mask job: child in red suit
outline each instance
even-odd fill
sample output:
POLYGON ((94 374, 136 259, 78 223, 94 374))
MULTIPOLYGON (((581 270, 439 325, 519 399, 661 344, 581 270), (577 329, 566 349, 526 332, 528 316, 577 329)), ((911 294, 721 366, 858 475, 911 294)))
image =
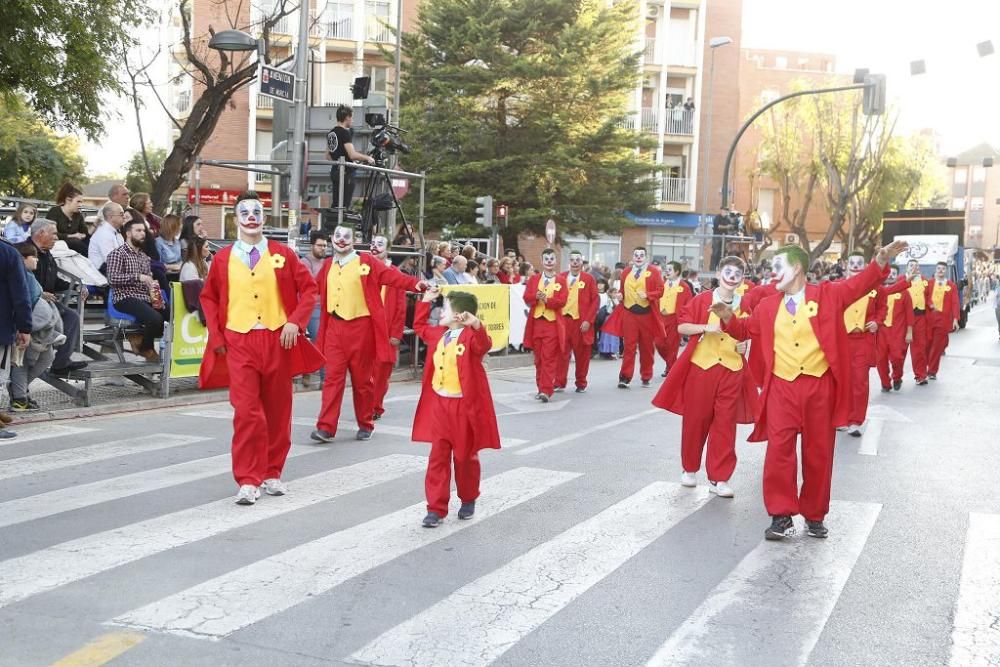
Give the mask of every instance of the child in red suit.
POLYGON ((425 293, 415 312, 414 329, 427 346, 428 352, 421 393, 414 420, 412 439, 418 442, 430 442, 432 446, 425 479, 425 489, 428 513, 421 524, 429 529, 438 526, 447 514, 450 497, 451 468, 454 464, 457 492, 462 504, 458 514, 459 519, 470 519, 474 514, 481 476, 478 451, 485 448, 500 449, 500 438, 491 392, 482 360, 492 347, 491 339, 476 314, 478 307, 476 296, 465 292, 451 291, 445 297, 446 303, 439 326, 428 325, 430 303, 441 294, 435 287, 425 293))

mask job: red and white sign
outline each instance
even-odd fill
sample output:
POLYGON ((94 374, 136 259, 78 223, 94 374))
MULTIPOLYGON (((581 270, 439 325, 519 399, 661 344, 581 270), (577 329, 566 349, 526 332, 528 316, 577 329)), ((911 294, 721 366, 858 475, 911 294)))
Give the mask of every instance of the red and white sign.
POLYGON ((554 244, 556 239, 556 222, 552 219, 548 219, 546 223, 545 231, 545 235, 547 240, 550 245, 554 244))
MULTIPOLYGON (((232 189, 224 189, 202 188, 200 192, 201 205, 212 205, 233 206, 239 196, 244 191, 232 189)), ((272 198, 271 193, 265 192, 258 193, 265 209, 269 209, 272 205, 272 198)), ((196 188, 188 188, 188 202, 195 205, 196 193, 196 188)), ((284 210, 288 210, 288 201, 283 201, 280 207, 284 210)), ((303 203, 302 210, 308 210, 307 206, 303 203)))

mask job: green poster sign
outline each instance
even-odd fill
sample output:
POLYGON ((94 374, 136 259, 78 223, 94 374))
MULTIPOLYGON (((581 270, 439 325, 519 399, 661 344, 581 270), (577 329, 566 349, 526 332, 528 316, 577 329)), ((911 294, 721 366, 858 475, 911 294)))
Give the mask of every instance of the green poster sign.
POLYGON ((207 330, 201 323, 196 312, 188 312, 184 300, 181 283, 172 283, 171 318, 173 325, 173 334, 171 343, 170 378, 194 377, 198 376, 208 337, 207 330))

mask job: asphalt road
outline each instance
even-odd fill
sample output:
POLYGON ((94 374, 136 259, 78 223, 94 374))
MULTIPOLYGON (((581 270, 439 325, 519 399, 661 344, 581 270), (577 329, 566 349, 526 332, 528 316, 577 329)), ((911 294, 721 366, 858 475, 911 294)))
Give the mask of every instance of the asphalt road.
POLYGON ((762 445, 739 443, 734 500, 709 497, 703 473, 695 490, 679 487, 679 418, 650 408, 653 389, 616 390, 617 362, 594 360, 588 394, 565 393, 546 406, 535 402, 531 368, 490 374, 505 447, 482 455, 483 491, 475 519, 459 522, 452 513, 440 529, 421 529, 426 448, 407 438, 418 386, 394 385, 388 412, 370 443, 357 442, 348 423, 333 444, 315 447, 307 438, 320 401, 316 392, 296 396, 293 454, 284 472, 291 493, 247 508, 231 504, 235 488, 229 472, 229 407, 223 404, 23 427, 17 440, 0 444, 0 665, 149 665, 560 665, 1000 665, 1000 501, 996 493, 1000 468, 1000 350, 992 308, 982 308, 953 340, 937 382, 917 388, 908 376, 901 392, 881 395, 873 372, 871 418, 863 438, 838 435, 828 541, 797 536, 780 544, 762 540, 768 521, 761 498, 762 445))

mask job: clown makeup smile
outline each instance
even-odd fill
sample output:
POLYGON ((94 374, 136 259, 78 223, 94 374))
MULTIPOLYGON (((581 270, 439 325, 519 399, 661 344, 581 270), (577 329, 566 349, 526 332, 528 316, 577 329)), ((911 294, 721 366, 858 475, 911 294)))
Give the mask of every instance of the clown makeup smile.
POLYGON ((732 265, 725 265, 720 272, 720 283, 730 290, 735 290, 742 283, 744 275, 743 271, 737 267, 732 265))
POLYGON ((388 240, 383 236, 375 236, 372 240, 372 254, 383 259, 386 257, 388 248, 388 240))
POLYGON ((577 254, 571 254, 569 257, 569 266, 576 274, 582 268, 583 262, 582 256, 577 254))
POLYGON ((645 265, 646 261, 646 254, 645 250, 635 250, 633 253, 633 263, 637 266, 641 266, 645 265))
POLYGON ((554 254, 543 254, 541 258, 541 262, 543 267, 546 271, 551 271, 555 269, 556 263, 556 258, 554 254))
POLYGON ((848 259, 847 271, 849 275, 855 275, 861 273, 865 267, 865 261, 863 257, 859 255, 851 255, 848 259))
POLYGON ((776 255, 772 262, 772 274, 776 282, 776 288, 780 291, 784 292, 787 287, 794 281, 796 274, 796 265, 788 261, 785 255, 776 255))
POLYGON ((350 228, 344 227, 336 227, 333 233, 332 242, 335 253, 339 255, 345 255, 349 253, 353 250, 353 232, 350 228))
POLYGON ((240 232, 248 236, 254 237, 258 236, 262 233, 263 219, 263 206, 261 201, 257 199, 246 199, 237 203, 236 210, 238 225, 240 232))

